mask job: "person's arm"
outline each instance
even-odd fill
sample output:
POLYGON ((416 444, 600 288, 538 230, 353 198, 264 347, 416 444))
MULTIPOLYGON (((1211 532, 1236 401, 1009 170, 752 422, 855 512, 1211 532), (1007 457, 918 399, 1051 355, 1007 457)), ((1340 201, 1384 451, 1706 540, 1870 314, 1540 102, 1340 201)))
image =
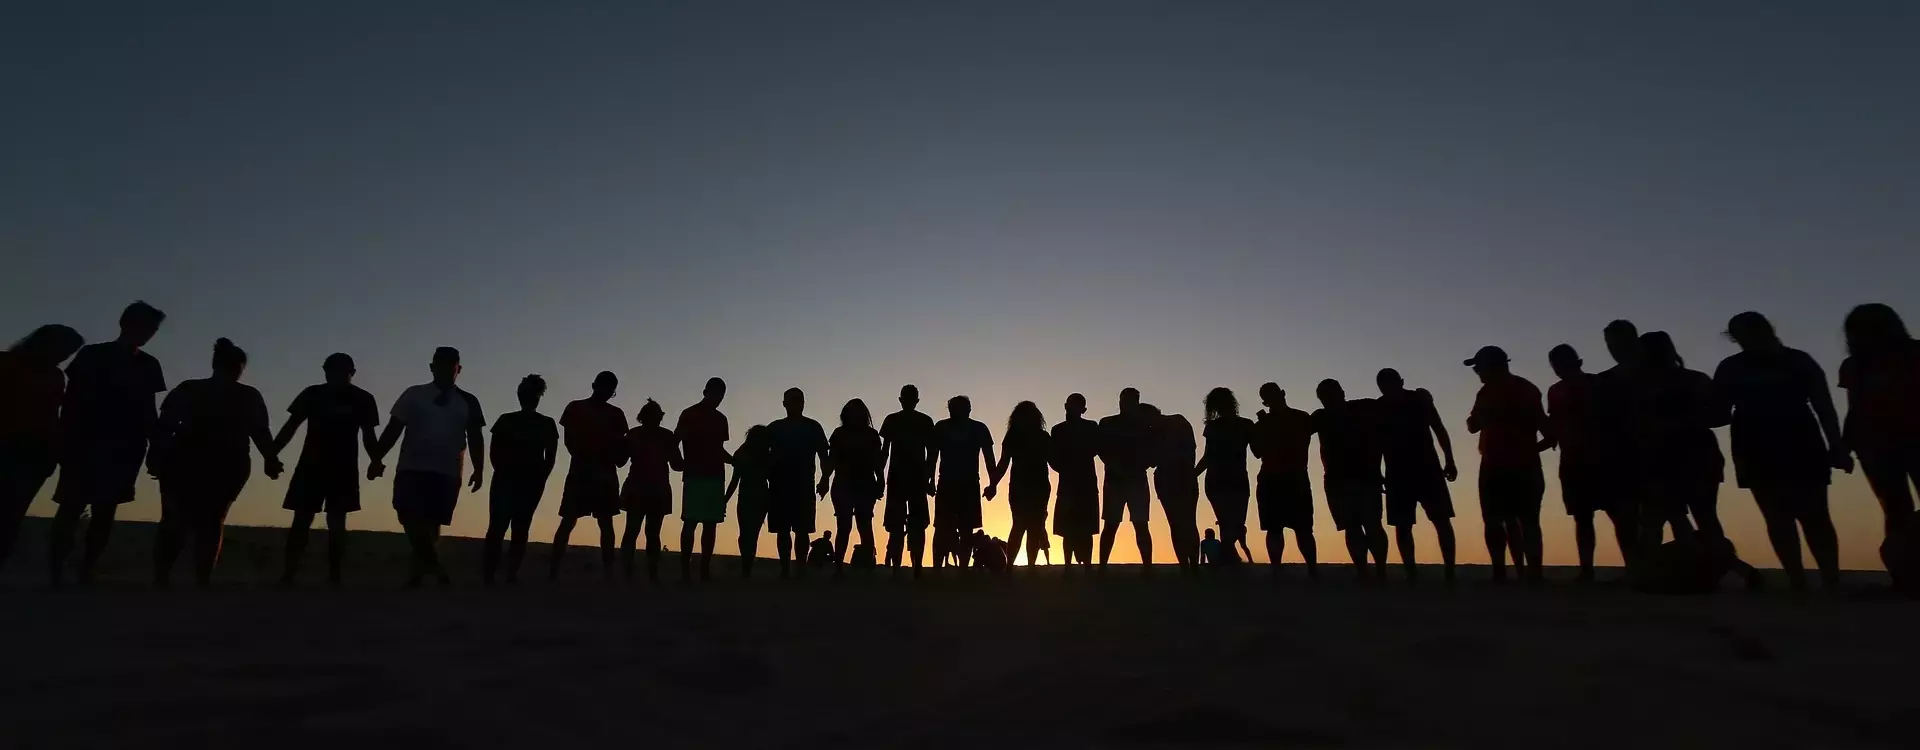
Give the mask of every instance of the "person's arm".
POLYGON ((1466 427, 1469 434, 1478 434, 1483 426, 1481 415, 1482 401, 1484 397, 1484 390, 1478 394, 1466 420, 1466 427))
POLYGON ((876 465, 876 472, 884 476, 888 461, 891 455, 892 445, 892 438, 887 434, 884 421, 880 435, 881 442, 878 462, 876 465))
POLYGON ((927 452, 927 479, 928 493, 932 495, 937 493, 938 464, 940 459, 940 451, 932 445, 931 439, 927 452))
POLYGON ((557 429, 550 429, 546 434, 542 436, 540 478, 543 487, 556 465, 559 445, 559 435, 557 429))
MULTIPOLYGON (((981 454, 987 466, 992 467, 996 465, 996 461, 994 453, 994 447, 989 433, 983 429, 980 444, 981 454)), ((993 500, 997 493, 997 488, 990 487, 985 499, 993 500)))
POLYGON ((485 430, 485 420, 479 403, 472 394, 461 391, 467 402, 469 415, 466 430, 466 437, 470 453, 474 456, 472 475, 469 482, 470 490, 477 493, 483 486, 486 461, 485 430))
POLYGON ((1003 441, 1001 456, 998 464, 989 462, 989 483, 986 489, 986 496, 990 499, 996 495, 998 486, 1011 461, 1011 452, 1007 448, 1003 441))
POLYGON ((1542 438, 1536 443, 1535 450, 1539 452, 1547 450, 1553 446, 1554 442, 1549 432, 1548 419, 1542 403, 1541 395, 1536 392, 1530 400, 1530 412, 1529 419, 1534 428, 1533 432, 1542 438))
POLYGON ((1205 453, 1202 453, 1200 458, 1194 467, 1193 471, 1196 477, 1204 474, 1210 465, 1205 453))
POLYGON ((1725 397, 1723 391, 1717 387, 1710 377, 1702 374, 1695 380, 1695 388, 1698 394, 1696 401, 1702 408, 1701 418, 1709 429, 1727 426, 1731 421, 1731 404, 1725 397))
POLYGON ((168 469, 167 464, 171 454, 173 440, 172 436, 180 421, 179 413, 183 407, 180 389, 174 389, 163 400, 149 440, 151 446, 147 460, 149 475, 160 479, 168 469))
POLYGON ((264 472, 269 479, 277 479, 284 469, 281 461, 278 457, 280 448, 271 430, 270 421, 264 401, 256 389, 252 396, 250 427, 251 439, 262 456, 264 472))
POLYGON ((300 396, 295 399, 289 410, 290 415, 280 431, 272 440, 273 453, 277 455, 284 450, 298 430, 307 418, 303 392, 300 396))
POLYGON ((675 440, 670 443, 668 456, 669 468, 673 471, 684 471, 682 452, 680 448, 679 441, 675 440))
POLYGON ((827 495, 830 488, 830 479, 835 469, 830 446, 823 432, 816 434, 815 452, 822 471, 822 477, 816 488, 816 494, 823 498, 827 495))
POLYGON ((1430 393, 1422 389, 1418 392, 1423 398, 1428 414, 1428 422, 1431 430, 1435 435, 1444 457, 1444 472, 1449 482, 1457 480, 1458 472, 1450 436, 1434 404, 1430 393))
POLYGON ((740 472, 736 470, 733 472, 723 496, 723 505, 731 502, 741 483, 740 472))
POLYGON ((1852 457, 1844 443, 1839 420, 1823 368, 1809 356, 1805 356, 1806 383, 1813 409, 1829 447, 1830 464, 1836 468, 1852 474, 1853 464, 1852 457))
POLYGON ((389 422, 379 438, 379 442, 370 453, 370 464, 368 470, 368 480, 376 479, 383 475, 385 470, 384 459, 398 441, 405 428, 405 423, 398 413, 392 415, 389 422))

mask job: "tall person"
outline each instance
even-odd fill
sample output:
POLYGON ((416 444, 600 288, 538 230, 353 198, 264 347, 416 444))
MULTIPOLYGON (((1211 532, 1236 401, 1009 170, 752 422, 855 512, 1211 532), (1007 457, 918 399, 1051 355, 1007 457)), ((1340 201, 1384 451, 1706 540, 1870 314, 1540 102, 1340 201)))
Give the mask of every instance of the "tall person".
MULTIPOLYGON (((648 579, 657 582, 662 548, 660 534, 665 519, 672 511, 671 473, 683 468, 676 435, 662 426, 665 411, 650 398, 637 413, 637 425, 626 433, 626 446, 631 467, 620 497, 621 508, 627 516, 621 544, 624 578, 630 582, 634 579, 634 566, 637 541, 644 527, 647 543, 648 579)), ((691 572, 683 568, 683 574, 691 572)))
POLYGON ((960 395, 948 400, 949 417, 934 426, 928 482, 935 497, 934 516, 934 568, 943 567, 949 554, 957 555, 959 567, 967 567, 970 558, 972 533, 982 527, 980 466, 983 458, 987 467, 996 465, 990 431, 984 424, 970 417, 971 405, 968 396, 960 395))
POLYGON ((1454 515, 1448 484, 1458 477, 1450 437, 1435 408, 1431 394, 1424 389, 1408 390, 1398 371, 1389 368, 1381 370, 1375 379, 1382 393, 1376 402, 1380 421, 1388 524, 1395 527, 1396 545, 1410 581, 1418 575, 1413 530, 1417 522, 1416 511, 1423 511, 1435 528, 1442 556, 1446 581, 1453 581, 1456 556, 1456 541, 1451 519, 1454 515), (1433 449, 1436 439, 1444 456, 1444 465, 1433 449))
POLYGON ((1157 409, 1144 403, 1141 408, 1155 419, 1155 468, 1153 472, 1154 491, 1167 518, 1172 545, 1182 572, 1191 574, 1197 570, 1200 538, 1196 515, 1200 492, 1198 472, 1203 461, 1196 458, 1197 448, 1194 430, 1189 420, 1183 414, 1156 415, 1157 409))
POLYGON ((990 472, 989 495, 995 494, 1001 479, 1011 470, 1012 478, 1008 498, 1013 519, 1007 542, 1008 557, 1017 555, 1024 540, 1027 553, 1026 564, 1034 567, 1046 542, 1047 501, 1053 490, 1049 473, 1052 439, 1047 431, 1044 417, 1038 406, 1030 401, 1021 401, 1011 412, 1003 438, 1000 462, 990 472))
POLYGON ((483 549, 483 579, 486 584, 493 584, 500 560, 502 542, 510 531, 513 537, 507 551, 506 581, 515 584, 524 557, 531 523, 557 459, 559 434, 554 420, 538 412, 538 406, 547 388, 545 381, 536 373, 522 379, 516 393, 521 409, 501 416, 492 429, 494 477, 490 498, 489 524, 483 549))
POLYGON ((1285 530, 1293 530, 1310 578, 1317 578, 1317 547, 1313 532, 1313 497, 1307 468, 1313 425, 1309 415, 1288 405, 1285 392, 1274 382, 1262 384, 1259 392, 1265 407, 1257 416, 1253 449, 1262 461, 1256 500, 1272 576, 1278 578, 1285 548, 1285 530))
POLYGON ((245 352, 223 337, 214 346, 211 378, 183 381, 163 402, 148 467, 161 484, 162 504, 154 562, 155 584, 164 588, 187 536, 192 535, 195 583, 208 586, 221 546, 226 515, 251 475, 249 441, 261 452, 267 477, 278 478, 282 469, 269 425, 265 404, 258 390, 239 382, 248 361, 245 352))
POLYGON ((816 502, 826 494, 826 488, 815 485, 816 458, 821 469, 831 469, 830 449, 825 432, 818 422, 804 415, 805 395, 800 388, 790 388, 782 396, 787 416, 766 426, 770 457, 768 478, 769 498, 768 527, 775 534, 782 579, 788 578, 792 573, 791 563, 797 558, 800 563, 799 574, 804 576, 809 537, 816 529, 816 502))
POLYGON ((1599 377, 1582 371, 1583 362, 1574 347, 1562 343, 1551 350, 1548 359, 1559 380, 1548 389, 1548 436, 1560 453, 1559 474, 1565 511, 1574 518, 1580 582, 1591 582, 1595 579, 1596 513, 1604 511, 1609 518, 1622 559, 1631 566, 1637 548, 1638 508, 1631 495, 1617 491, 1618 481, 1611 476, 1620 462, 1607 458, 1615 448, 1604 429, 1605 421, 1613 417, 1602 413, 1599 377))
POLYGON ((601 572, 604 580, 613 580, 616 539, 614 518, 620 514, 622 493, 618 471, 626 462, 629 452, 626 442, 627 424, 625 414, 609 400, 617 393, 618 377, 610 371, 602 371, 594 378, 590 397, 570 402, 564 409, 559 422, 570 458, 569 470, 564 482, 560 511, 561 520, 552 543, 549 571, 549 580, 557 580, 572 533, 580 517, 593 517, 600 530, 601 572))
POLYGON ((718 409, 726 394, 726 382, 714 376, 705 384, 701 401, 682 410, 674 429, 683 461, 681 555, 683 579, 690 576, 695 529, 699 529, 701 546, 700 573, 703 580, 709 578, 717 524, 725 520, 727 472, 726 465, 733 460, 724 446, 731 439, 727 417, 718 409))
POLYGON ((1324 494, 1338 530, 1344 532, 1347 549, 1360 578, 1367 579, 1369 555, 1379 579, 1384 580, 1387 574, 1388 536, 1382 523, 1383 508, 1381 458, 1374 401, 1370 399, 1348 400, 1341 384, 1331 378, 1318 383, 1316 394, 1322 406, 1309 416, 1313 431, 1319 435, 1324 494))
POLYGON ((1468 431, 1479 435, 1480 464, 1479 483, 1480 507, 1495 582, 1506 580, 1504 561, 1510 545, 1515 554, 1515 571, 1525 580, 1539 582, 1543 575, 1543 542, 1539 516, 1546 485, 1539 453, 1548 443, 1542 436, 1547 424, 1539 390, 1531 382, 1511 372, 1507 354, 1497 346, 1485 346, 1462 364, 1473 368, 1482 384, 1467 420, 1468 431))
POLYGON ((1920 482, 1920 347, 1895 310, 1885 304, 1871 303, 1855 307, 1844 320, 1844 334, 1849 355, 1840 367, 1839 386, 1847 391, 1848 408, 1844 439, 1860 460, 1862 470, 1882 506, 1888 537, 1903 529, 1915 515, 1913 485, 1920 482))
POLYGON ((442 527, 451 525, 470 449, 474 461, 468 490, 477 494, 483 486, 485 463, 485 419, 478 399, 455 385, 461 370, 460 352, 452 347, 438 347, 431 362, 432 382, 408 387, 395 402, 368 472, 370 480, 384 473, 383 459, 398 442, 400 451, 392 489, 393 505, 413 552, 408 587, 417 587, 425 575, 433 575, 442 586, 452 582, 438 555, 437 546, 442 527))
POLYGON ((1825 588, 1836 588, 1839 580, 1838 539, 1827 504, 1832 468, 1852 472, 1852 459, 1841 439, 1840 425, 1823 368, 1805 352, 1784 346, 1768 320, 1758 312, 1745 312, 1731 318, 1726 332, 1743 350, 1719 363, 1713 382, 1730 405, 1733 460, 1737 484, 1750 490, 1764 518, 1770 541, 1794 589, 1806 588, 1800 540, 1803 531, 1825 588))
POLYGON ((1100 559, 1100 568, 1104 571, 1110 559, 1116 535, 1123 520, 1131 520, 1143 572, 1150 572, 1152 561, 1150 522, 1150 492, 1147 473, 1152 466, 1152 426, 1140 409, 1140 392, 1130 387, 1122 390, 1119 397, 1119 413, 1100 420, 1100 455, 1105 467, 1100 559))
POLYGON ((1098 424, 1084 417, 1088 403, 1081 393, 1072 393, 1064 403, 1065 420, 1053 426, 1051 464, 1060 477, 1054 513, 1054 533, 1062 538, 1069 574, 1076 559, 1084 568, 1092 564, 1093 539, 1100 529, 1101 504, 1095 463, 1100 451, 1100 429, 1098 424))
POLYGON ((883 524, 888 534, 886 564, 894 569, 901 565, 903 548, 911 557, 911 564, 917 574, 923 563, 926 530, 931 520, 925 479, 928 474, 929 452, 934 423, 930 416, 918 411, 919 393, 916 386, 909 384, 901 387, 898 399, 902 409, 884 419, 880 432, 882 440, 881 461, 887 470, 883 524))
POLYGON ((1239 403, 1234 393, 1226 387, 1215 387, 1204 399, 1206 445, 1204 457, 1194 468, 1194 473, 1204 476, 1206 493, 1213 510, 1223 543, 1230 547, 1236 544, 1244 546, 1247 533, 1248 506, 1252 492, 1247 469, 1247 455, 1254 439, 1255 423, 1239 414, 1239 403))
POLYGON ((64 583, 66 560, 74 544, 73 537, 83 513, 91 510, 80 571, 81 582, 91 582, 96 564, 109 541, 118 506, 134 500, 136 482, 157 423, 155 395, 166 390, 161 364, 143 348, 160 329, 166 314, 142 301, 135 301, 120 314, 118 339, 80 348, 66 369, 67 386, 60 413, 60 475, 53 498, 57 506, 49 546, 51 580, 56 586, 64 583))
POLYGON ((61 402, 66 379, 59 366, 85 343, 76 330, 62 325, 41 326, 0 355, 0 567, 9 559, 25 514, 59 460, 57 451, 61 402))
POLYGON ((295 512, 286 540, 281 586, 293 585, 315 516, 324 512, 327 522, 328 584, 340 586, 347 535, 347 515, 361 509, 359 453, 363 446, 370 456, 377 447, 378 406, 372 395, 351 383, 356 371, 354 360, 345 353, 334 353, 323 361, 324 383, 305 388, 288 407, 289 416, 273 442, 274 455, 282 454, 302 425, 308 425, 308 433, 286 492, 283 508, 295 512))
POLYGON ((883 481, 881 465, 882 442, 879 433, 873 428, 870 410, 861 399, 855 398, 846 403, 840 413, 840 424, 830 437, 832 503, 839 533, 834 553, 835 574, 839 575, 851 544, 852 532, 857 523, 861 543, 872 549, 873 541, 872 519, 874 506, 879 498, 883 481))

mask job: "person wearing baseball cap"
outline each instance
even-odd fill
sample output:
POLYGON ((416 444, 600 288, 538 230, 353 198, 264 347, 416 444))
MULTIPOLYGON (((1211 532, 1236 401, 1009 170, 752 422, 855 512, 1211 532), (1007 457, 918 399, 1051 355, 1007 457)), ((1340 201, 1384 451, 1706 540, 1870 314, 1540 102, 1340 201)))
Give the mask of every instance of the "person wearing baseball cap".
POLYGON ((1539 389, 1525 379, 1511 373, 1509 356, 1498 346, 1484 346, 1462 364, 1472 367, 1483 383, 1467 421, 1468 432, 1480 435, 1481 465, 1479 479, 1480 504, 1494 581, 1505 581, 1505 555, 1511 544, 1515 566, 1522 578, 1536 582, 1542 576, 1542 537, 1539 517, 1545 487, 1539 452, 1550 444, 1543 439, 1546 420, 1539 389))

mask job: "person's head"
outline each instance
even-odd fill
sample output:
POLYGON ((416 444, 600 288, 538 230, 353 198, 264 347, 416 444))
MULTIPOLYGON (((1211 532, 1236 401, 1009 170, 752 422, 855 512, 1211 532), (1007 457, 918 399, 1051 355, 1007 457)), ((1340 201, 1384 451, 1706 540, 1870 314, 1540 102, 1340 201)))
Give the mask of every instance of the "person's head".
POLYGON ((531 411, 535 410, 547 389, 547 384, 539 374, 529 374, 521 380, 517 389, 517 395, 519 403, 524 410, 531 411))
POLYGON ((449 387, 453 385, 461 371, 461 360, 459 351, 452 347, 442 347, 436 348, 430 367, 434 384, 443 388, 449 387))
POLYGON ((1033 401, 1021 401, 1015 406, 1010 414, 1007 424, 1007 433, 1012 434, 1023 430, 1044 431, 1046 424, 1044 417, 1039 407, 1033 401))
POLYGON ((1482 382, 1487 382, 1497 377, 1507 374, 1510 370, 1510 364, 1508 356, 1499 346, 1484 346, 1477 351, 1474 356, 1463 361, 1463 365, 1471 367, 1482 382))
POLYGON ((1083 394, 1075 392, 1069 395, 1066 400, 1064 406, 1064 411, 1068 418, 1078 418, 1085 414, 1087 410, 1087 400, 1083 394))
POLYGON ((1268 382, 1259 387, 1259 394, 1263 404, 1270 409, 1277 409, 1286 407, 1285 392, 1276 382, 1268 382))
POLYGON ((136 301, 125 307, 119 319, 120 335, 119 340, 135 347, 145 346, 158 331, 166 317, 165 313, 144 301, 136 301))
POLYGON ((1674 343, 1669 334, 1664 331, 1652 331, 1641 336, 1639 345, 1642 364, 1649 369, 1679 369, 1684 367, 1684 361, 1678 353, 1674 343))
POLYGON ((821 534, 821 541, 826 541, 832 539, 832 532, 829 530, 823 530, 821 534))
POLYGON ((595 400, 604 401, 609 400, 616 395, 618 384, 618 377, 610 371, 600 371, 592 382, 592 396, 595 400))
POLYGON ((1400 374, 1394 368, 1383 368, 1376 374, 1376 383, 1382 394, 1394 394, 1405 390, 1405 383, 1400 374))
POLYGON ((1617 364, 1628 366, 1636 364, 1641 354, 1641 337, 1635 324, 1622 318, 1611 322, 1605 327, 1603 334, 1608 352, 1617 364))
POLYGON ((1336 407, 1346 402, 1346 395, 1342 386, 1338 381, 1330 378, 1320 382, 1316 389, 1316 396, 1323 406, 1330 408, 1336 407))
POLYGON ((1737 314, 1730 319, 1725 334, 1745 351, 1772 351, 1781 348, 1782 344, 1770 321, 1759 312, 1748 311, 1737 314))
POLYGON ((356 366, 351 356, 344 353, 335 353, 328 356, 323 362, 323 373, 326 383, 336 385, 350 384, 356 372, 356 366))
POLYGON ((746 432, 738 452, 749 452, 764 449, 765 433, 765 425, 752 425, 746 432))
POLYGON ((840 413, 840 422, 843 427, 854 428, 858 427, 871 428, 872 422, 870 411, 862 399, 854 398, 845 403, 840 413))
POLYGON ((1206 421, 1212 421, 1220 418, 1238 416, 1239 406, 1237 398, 1230 388, 1222 387, 1217 387, 1210 390, 1203 401, 1206 421))
POLYGON ((39 327, 10 347, 9 351, 44 366, 56 367, 69 358, 84 344, 84 339, 75 329, 63 325, 53 324, 39 327))
POLYGON ((228 339, 223 337, 216 340, 213 348, 212 363, 213 374, 217 377, 234 380, 238 380, 246 368, 247 356, 245 352, 228 339))
POLYGON ((660 425, 664 418, 664 410, 654 399, 647 399, 636 415, 641 426, 656 427, 660 425))
POLYGON ((710 377, 703 389, 702 403, 710 407, 716 407, 722 403, 726 394, 727 387, 725 381, 718 377, 710 377))
POLYGON ((901 386, 898 397, 898 401, 904 411, 912 411, 916 409, 920 399, 919 391, 915 385, 908 384, 901 386))
POLYGON ((949 399, 948 404, 948 408, 950 416, 955 419, 965 419, 970 417, 971 409, 970 397, 963 395, 958 395, 949 399))
POLYGON ((1119 410, 1124 413, 1133 411, 1139 406, 1141 399, 1141 394, 1136 388, 1128 387, 1122 390, 1119 395, 1119 410))
POLYGON ((1912 338, 1898 313, 1890 306, 1880 303, 1870 303, 1857 306, 1846 316, 1843 327, 1846 346, 1850 355, 1869 358, 1893 352, 1907 345, 1912 338))
POLYGON ((1549 353, 1549 362, 1556 375, 1562 379, 1574 378, 1582 374, 1583 363, 1577 352, 1571 345, 1563 343, 1552 348, 1549 353))
POLYGON ((1163 412, 1154 404, 1143 403, 1135 407, 1134 412, 1145 422, 1156 429, 1165 423, 1163 412))
POLYGON ((804 413, 805 403, 805 396, 803 391, 797 387, 786 389, 783 396, 783 405, 788 415, 794 417, 800 416, 804 413))
POLYGON ((1204 532, 1206 540, 1215 540, 1215 531, 1211 528, 1207 528, 1204 532))

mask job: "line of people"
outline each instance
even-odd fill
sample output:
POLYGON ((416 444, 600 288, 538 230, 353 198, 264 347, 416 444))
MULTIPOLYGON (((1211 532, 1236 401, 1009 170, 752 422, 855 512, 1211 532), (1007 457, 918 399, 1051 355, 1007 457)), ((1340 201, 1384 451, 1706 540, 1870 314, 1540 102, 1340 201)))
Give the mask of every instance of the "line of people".
MULTIPOLYGON (((750 576, 763 531, 773 533, 782 577, 816 545, 817 505, 829 498, 838 533, 833 562, 843 563, 853 540, 875 550, 874 513, 880 511, 888 567, 966 565, 978 543, 983 507, 1007 479, 1012 526, 1004 554, 1037 559, 1059 535, 1069 564, 1107 566, 1121 523, 1130 521, 1141 560, 1153 561, 1148 503, 1158 496, 1180 567, 1247 557, 1249 501, 1262 528, 1268 560, 1281 560, 1290 529, 1311 576, 1318 576, 1309 452, 1318 435, 1322 495, 1360 576, 1386 577, 1390 536, 1409 578, 1417 576, 1413 531, 1421 514, 1434 526, 1447 579, 1457 559, 1450 483, 1459 478, 1449 431, 1427 390, 1409 388, 1392 368, 1378 372, 1376 398, 1351 399, 1334 379, 1319 382, 1312 414, 1292 407, 1277 383, 1260 386, 1261 409, 1249 420, 1230 388, 1206 394, 1202 452, 1190 422, 1121 391, 1117 413, 1093 422, 1084 396, 1072 393, 1052 429, 1033 401, 1015 406, 998 447, 964 395, 949 399, 943 421, 922 413, 912 384, 877 430, 862 399, 847 402, 831 435, 805 412, 805 394, 797 387, 784 393, 785 418, 751 428, 731 453, 723 380, 714 378, 668 430, 663 408, 649 399, 632 425, 614 404, 618 377, 605 371, 554 420, 538 412, 547 384, 532 374, 518 386, 519 408, 488 429, 479 399, 458 387, 460 352, 440 347, 430 360, 431 382, 405 389, 383 427, 374 397, 353 384, 354 360, 336 353, 323 363, 325 382, 301 391, 276 435, 259 392, 241 382, 247 354, 225 338, 215 343, 211 376, 167 388, 158 361, 143 350, 166 316, 140 301, 123 311, 118 339, 88 347, 70 327, 44 325, 0 356, 0 563, 10 552, 27 506, 58 466, 49 563, 53 582, 61 583, 83 512, 91 510, 79 575, 88 581, 143 465, 161 484, 162 512, 153 576, 161 586, 190 538, 196 582, 211 579, 228 510, 250 478, 255 449, 270 480, 283 472, 279 457, 304 425, 308 433, 283 503, 294 515, 285 546, 284 582, 294 582, 315 517, 327 520, 329 581, 340 582, 348 514, 360 509, 360 478, 379 479, 397 447, 392 504, 414 552, 408 583, 451 580, 435 549, 464 486, 479 493, 494 461, 482 578, 518 580, 530 526, 564 442, 570 455, 547 575, 557 578, 578 520, 592 516, 599 530, 602 575, 632 577, 643 532, 648 578, 659 577, 662 528, 674 505, 671 475, 681 473, 681 575, 709 577, 717 524, 737 509, 742 572, 750 576), (1220 529, 1202 541, 1195 514, 1203 488, 1220 529)), ((1557 450, 1565 510, 1574 519, 1581 580, 1594 578, 1595 514, 1608 514, 1630 569, 1698 571, 1702 587, 1732 568, 1756 575, 1731 551, 1715 508, 1727 461, 1713 430, 1730 424, 1735 480, 1751 491, 1790 583, 1803 587, 1802 536, 1827 587, 1838 582, 1838 542, 1827 506, 1831 471, 1852 471, 1856 454, 1885 512, 1890 569, 1904 564, 1914 507, 1910 485, 1920 470, 1920 350, 1891 307, 1868 303, 1851 312, 1843 325, 1849 354, 1838 375, 1850 407, 1843 425, 1817 362, 1785 344, 1758 312, 1733 316, 1726 333, 1741 348, 1710 375, 1686 368, 1669 335, 1615 320, 1603 330, 1613 367, 1590 375, 1572 346, 1557 345, 1547 357, 1558 380, 1545 393, 1514 372, 1503 349, 1487 346, 1465 361, 1482 383, 1464 426, 1480 442, 1479 503, 1494 577, 1542 578, 1543 451, 1557 450)))

